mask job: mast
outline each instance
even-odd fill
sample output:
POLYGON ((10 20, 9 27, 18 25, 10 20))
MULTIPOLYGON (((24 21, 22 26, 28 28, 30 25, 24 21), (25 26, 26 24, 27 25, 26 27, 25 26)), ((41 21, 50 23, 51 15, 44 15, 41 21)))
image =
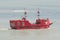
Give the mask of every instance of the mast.
POLYGON ((39 20, 40 17, 40 12, 38 7, 37 16, 39 20))
POLYGON ((28 17, 27 16, 27 13, 24 7, 25 12, 24 13, 24 18, 28 17))

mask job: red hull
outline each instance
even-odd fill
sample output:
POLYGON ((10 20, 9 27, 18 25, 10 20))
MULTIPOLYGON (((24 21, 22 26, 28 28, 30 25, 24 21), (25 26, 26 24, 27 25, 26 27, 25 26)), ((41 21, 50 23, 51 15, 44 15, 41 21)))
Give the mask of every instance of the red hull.
POLYGON ((44 20, 46 19, 37 19, 35 23, 33 24, 32 24, 27 20, 24 18, 21 20, 10 20, 10 27, 13 29, 45 29, 49 28, 49 27, 51 24, 49 20, 49 19, 44 20))

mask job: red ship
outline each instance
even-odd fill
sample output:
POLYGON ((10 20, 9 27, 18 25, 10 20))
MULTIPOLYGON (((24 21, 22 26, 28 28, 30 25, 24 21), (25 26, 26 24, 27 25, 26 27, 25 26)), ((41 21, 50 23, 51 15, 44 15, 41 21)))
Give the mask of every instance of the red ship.
POLYGON ((51 24, 52 24, 48 18, 46 19, 41 19, 39 18, 40 14, 39 16, 40 13, 39 10, 37 11, 38 15, 37 14, 38 17, 35 22, 34 24, 30 22, 28 22, 30 21, 26 19, 26 17, 27 12, 26 11, 24 12, 25 16, 25 17, 24 17, 20 20, 10 20, 10 25, 11 29, 45 29, 49 28, 51 24))

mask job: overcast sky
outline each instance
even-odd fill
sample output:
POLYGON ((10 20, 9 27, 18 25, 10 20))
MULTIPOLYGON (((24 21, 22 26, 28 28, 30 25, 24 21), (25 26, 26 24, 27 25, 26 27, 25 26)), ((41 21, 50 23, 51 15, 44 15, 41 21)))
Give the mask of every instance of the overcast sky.
POLYGON ((21 7, 19 8, 27 7, 25 8, 29 7, 27 8, 31 7, 35 8, 34 7, 36 8, 36 6, 44 6, 42 7, 46 6, 51 7, 57 7, 55 6, 60 7, 60 0, 0 0, 0 8, 3 9, 5 8, 10 9, 15 9, 21 7))

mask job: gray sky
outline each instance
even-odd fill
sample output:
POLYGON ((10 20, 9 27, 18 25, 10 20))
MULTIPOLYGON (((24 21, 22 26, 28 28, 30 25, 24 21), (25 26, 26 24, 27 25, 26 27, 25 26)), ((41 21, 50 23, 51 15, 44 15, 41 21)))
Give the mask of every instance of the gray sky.
POLYGON ((21 8, 26 7, 30 8, 28 7, 33 7, 36 6, 34 7, 38 6, 42 6, 45 7, 43 6, 52 7, 56 7, 56 6, 60 7, 60 0, 0 0, 0 8, 5 9, 3 8, 11 9, 15 9, 20 7, 21 8))

